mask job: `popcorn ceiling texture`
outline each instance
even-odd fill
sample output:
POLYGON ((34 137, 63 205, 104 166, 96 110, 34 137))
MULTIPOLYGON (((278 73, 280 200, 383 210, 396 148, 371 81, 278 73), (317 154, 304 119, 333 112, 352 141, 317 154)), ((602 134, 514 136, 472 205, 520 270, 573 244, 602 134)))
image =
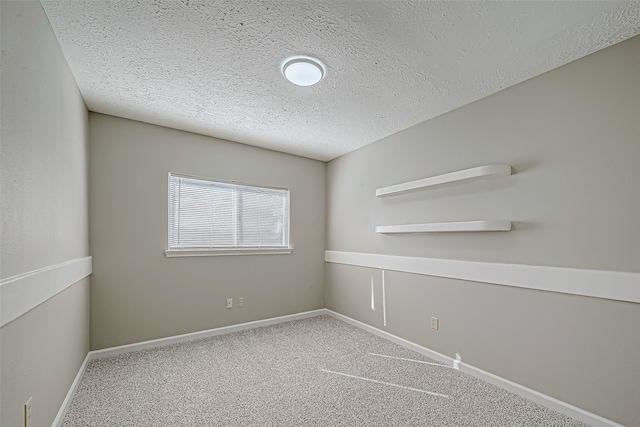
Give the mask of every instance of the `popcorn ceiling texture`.
POLYGON ((63 422, 63 426, 398 426, 558 426, 585 427, 584 424, 480 380, 468 374, 437 363, 419 354, 328 316, 313 318, 100 359, 90 362, 63 422), (428 364, 398 358, 417 360, 428 364))
POLYGON ((371 1, 236 1, 149 0, 41 1, 89 109, 98 112, 171 127, 327 161, 423 121, 446 112, 640 33, 640 2, 481 2, 371 1), (280 66, 285 59, 296 54, 312 55, 327 65, 327 76, 317 85, 304 88, 292 85, 281 76, 280 66))

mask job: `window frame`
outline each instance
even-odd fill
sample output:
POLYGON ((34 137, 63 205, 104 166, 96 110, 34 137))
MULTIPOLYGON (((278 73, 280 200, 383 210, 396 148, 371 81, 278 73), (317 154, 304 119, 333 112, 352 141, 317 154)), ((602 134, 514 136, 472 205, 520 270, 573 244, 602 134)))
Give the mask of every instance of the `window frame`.
POLYGON ((178 257, 226 256, 231 255, 253 255, 276 254, 291 254, 293 250, 291 242, 291 192, 290 188, 249 184, 233 180, 232 181, 178 173, 169 172, 167 180, 167 237, 166 235, 167 248, 164 252, 168 258, 178 257), (248 187, 261 189, 282 190, 288 192, 288 201, 287 205, 288 213, 288 219, 285 232, 288 237, 288 246, 237 247, 201 247, 171 248, 170 244, 171 234, 171 224, 170 220, 171 202, 171 177, 176 177, 200 180, 217 183, 248 187))

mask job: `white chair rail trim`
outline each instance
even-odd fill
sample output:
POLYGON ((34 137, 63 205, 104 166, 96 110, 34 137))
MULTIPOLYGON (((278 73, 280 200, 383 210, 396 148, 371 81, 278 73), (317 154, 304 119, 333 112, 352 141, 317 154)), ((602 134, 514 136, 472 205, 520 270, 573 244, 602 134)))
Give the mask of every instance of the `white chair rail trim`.
POLYGON ((0 281, 0 327, 16 319, 70 286, 92 273, 92 257, 88 256, 61 263, 7 278, 0 281))
POLYGON ((373 268, 486 283, 599 298, 640 303, 640 273, 622 272, 571 268, 467 261, 386 255, 326 250, 325 255, 325 262, 373 268))

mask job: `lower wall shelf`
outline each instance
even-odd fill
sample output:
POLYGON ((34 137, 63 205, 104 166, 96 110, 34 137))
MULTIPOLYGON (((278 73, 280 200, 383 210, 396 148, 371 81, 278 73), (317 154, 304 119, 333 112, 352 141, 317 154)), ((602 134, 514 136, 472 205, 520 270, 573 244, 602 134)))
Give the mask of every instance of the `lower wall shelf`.
POLYGON ((478 221, 450 222, 417 224, 392 225, 384 226, 376 226, 375 232, 380 234, 401 233, 415 233, 438 232, 463 232, 486 231, 511 231, 511 221, 497 220, 480 220, 478 221))

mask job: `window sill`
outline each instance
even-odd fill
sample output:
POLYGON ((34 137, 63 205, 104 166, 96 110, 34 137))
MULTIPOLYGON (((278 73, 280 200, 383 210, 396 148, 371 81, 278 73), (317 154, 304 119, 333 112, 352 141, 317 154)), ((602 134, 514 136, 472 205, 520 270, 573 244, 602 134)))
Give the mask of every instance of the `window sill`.
POLYGON ((245 255, 256 255, 279 254, 291 254, 293 247, 287 248, 239 248, 217 249, 181 249, 165 250, 165 255, 170 258, 173 257, 191 257, 214 256, 245 255))

